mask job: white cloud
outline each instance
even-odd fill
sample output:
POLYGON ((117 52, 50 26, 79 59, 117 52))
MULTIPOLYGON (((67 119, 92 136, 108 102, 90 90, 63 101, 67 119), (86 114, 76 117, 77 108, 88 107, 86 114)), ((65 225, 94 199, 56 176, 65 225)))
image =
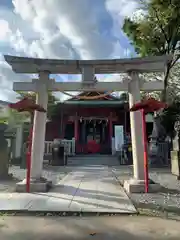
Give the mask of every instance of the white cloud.
POLYGON ((0 19, 0 41, 2 41, 6 40, 6 39, 11 32, 10 27, 9 29, 9 25, 7 21, 3 19, 0 19))
MULTIPOLYGON (((114 0, 99 1, 85 0, 22 0, 13 0, 14 11, 0 10, 0 25, 4 30, 0 35, 0 40, 6 45, 8 45, 8 49, 4 50, 0 45, 0 52, 18 55, 45 58, 59 58, 70 59, 74 58, 87 59, 94 59, 107 58, 124 57, 129 55, 129 49, 124 49, 121 45, 121 41, 118 37, 118 31, 121 32, 120 26, 117 27, 117 22, 121 22, 125 16, 130 16, 136 7, 136 1, 114 0), (113 23, 111 28, 107 26, 106 18, 113 23), (115 24, 117 28, 114 29, 115 24), (116 29, 116 32, 112 31, 116 29)), ((0 97, 6 100, 15 98, 15 94, 11 92, 12 86, 12 81, 25 80, 31 78, 26 76, 14 74, 8 66, 2 60, 0 63, 0 81, 1 89, 5 89, 0 91, 0 97)))
MULTIPOLYGON (((32 24, 34 31, 41 35, 38 41, 33 41, 31 42, 29 51, 31 55, 38 48, 42 48, 45 53, 45 58, 47 54, 50 57, 72 58, 73 56, 71 50, 68 46, 68 42, 72 47, 82 59, 106 58, 110 55, 113 48, 113 42, 105 40, 101 34, 98 30, 98 25, 96 21, 96 17, 92 7, 91 6, 92 1, 76 0, 60 0, 58 1, 54 0, 24 1, 22 8, 21 3, 22 1, 18 0, 14 0, 15 12, 19 14, 24 20, 32 24)), ((19 41, 21 40, 19 37, 19 41)))
POLYGON ((128 0, 130 1, 122 0, 106 0, 106 7, 107 9, 111 14, 118 15, 120 21, 121 20, 122 22, 123 18, 121 17, 132 17, 130 16, 134 13, 138 6, 138 1, 136 0, 128 0))

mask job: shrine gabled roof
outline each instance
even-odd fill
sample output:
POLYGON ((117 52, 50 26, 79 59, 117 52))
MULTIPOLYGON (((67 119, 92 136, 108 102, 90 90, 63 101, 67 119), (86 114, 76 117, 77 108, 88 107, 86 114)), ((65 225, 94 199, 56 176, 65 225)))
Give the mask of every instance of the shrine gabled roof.
MULTIPOLYGON (((98 96, 106 93, 104 92, 93 92, 89 91, 91 92, 82 92, 79 94, 65 101, 65 102, 72 101, 83 101, 82 99, 78 99, 78 97, 83 97, 94 96, 98 96)), ((106 95, 98 99, 92 99, 94 100, 90 99, 88 100, 87 98, 86 101, 109 101, 107 100, 114 101, 118 101, 119 99, 119 98, 114 96, 110 94, 106 95)))

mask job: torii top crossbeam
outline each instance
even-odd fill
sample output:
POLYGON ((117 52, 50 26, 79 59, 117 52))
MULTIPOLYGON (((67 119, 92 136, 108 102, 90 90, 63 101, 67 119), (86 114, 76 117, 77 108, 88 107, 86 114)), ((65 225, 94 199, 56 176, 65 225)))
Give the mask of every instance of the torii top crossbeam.
POLYGON ((20 57, 5 55, 4 57, 7 63, 11 66, 13 71, 17 73, 23 73, 32 74, 38 73, 43 71, 47 71, 50 73, 55 74, 59 73, 60 74, 80 74, 84 67, 90 67, 94 69, 94 74, 109 74, 126 72, 134 70, 140 72, 160 72, 164 71, 164 68, 168 61, 169 61, 173 58, 170 55, 156 56, 141 58, 120 59, 100 60, 63 60, 31 58, 24 57, 20 57))

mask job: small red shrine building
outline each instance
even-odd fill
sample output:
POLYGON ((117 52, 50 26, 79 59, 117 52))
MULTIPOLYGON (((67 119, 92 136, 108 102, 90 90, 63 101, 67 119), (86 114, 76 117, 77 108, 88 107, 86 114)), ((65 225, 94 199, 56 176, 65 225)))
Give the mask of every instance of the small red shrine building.
MULTIPOLYGON (((75 142, 76 154, 96 153, 107 154, 112 154, 112 138, 114 138, 114 125, 124 125, 124 133, 125 135, 130 132, 129 110, 129 105, 127 101, 122 101, 117 97, 110 95, 106 95, 99 99, 93 100, 82 100, 77 98, 76 96, 59 104, 59 108, 57 116, 53 118, 51 122, 47 122, 46 127, 46 141, 52 141, 55 139, 65 139, 70 140, 74 138, 75 142)), ((96 92, 83 92, 77 96, 92 96, 102 95, 102 93, 96 92)))

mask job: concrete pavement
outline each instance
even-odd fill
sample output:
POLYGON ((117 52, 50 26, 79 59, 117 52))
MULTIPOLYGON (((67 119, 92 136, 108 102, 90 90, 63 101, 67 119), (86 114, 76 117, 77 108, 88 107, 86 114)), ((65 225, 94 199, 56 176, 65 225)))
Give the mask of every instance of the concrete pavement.
POLYGON ((36 240, 34 239, 42 240, 59 240, 63 239, 66 240, 75 239, 79 240, 83 239, 104 240, 109 240, 114 239, 125 240, 179 240, 179 222, 177 221, 155 218, 136 216, 95 217, 33 217, 32 217, 0 217, 0 240, 36 240))
POLYGON ((14 211, 45 212, 92 212, 97 213, 101 212, 108 213, 136 213, 136 210, 132 203, 120 185, 114 172, 111 167, 103 166, 102 165, 98 166, 89 166, 73 167, 74 170, 68 174, 63 179, 56 183, 55 187, 51 191, 47 193, 33 193, 29 194, 25 193, 0 193, 0 210, 6 211, 10 210, 14 211))

